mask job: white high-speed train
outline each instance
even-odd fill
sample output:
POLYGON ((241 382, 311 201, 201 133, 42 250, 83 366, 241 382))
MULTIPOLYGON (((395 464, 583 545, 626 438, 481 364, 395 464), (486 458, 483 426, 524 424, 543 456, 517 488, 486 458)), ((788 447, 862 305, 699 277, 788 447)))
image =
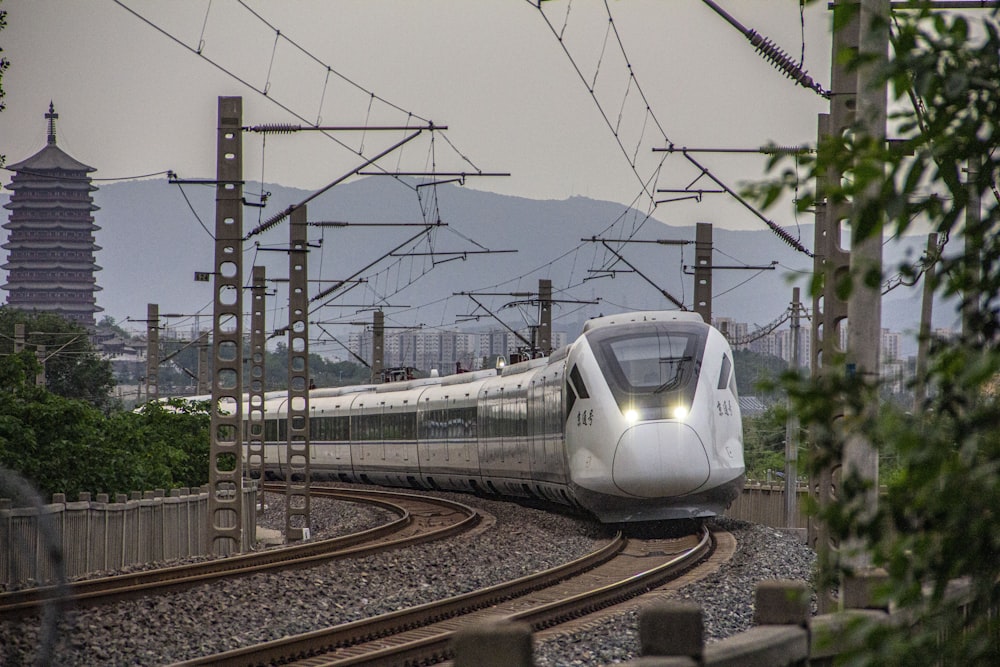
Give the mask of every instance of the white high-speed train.
MULTIPOLYGON (((743 434, 731 348, 722 334, 693 313, 651 310, 590 319, 579 339, 549 356, 493 369, 415 380, 310 391, 310 466, 312 478, 544 499, 585 509, 604 522, 686 519, 721 514, 740 492, 744 482, 743 434)), ((265 395, 265 471, 281 478, 286 468, 286 397, 283 391, 265 395)))

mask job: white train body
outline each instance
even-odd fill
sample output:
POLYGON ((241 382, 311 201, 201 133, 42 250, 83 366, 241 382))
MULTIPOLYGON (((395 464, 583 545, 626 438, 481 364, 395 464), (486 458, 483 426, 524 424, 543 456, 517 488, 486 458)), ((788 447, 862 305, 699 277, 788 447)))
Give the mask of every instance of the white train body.
MULTIPOLYGON (((313 478, 535 498, 581 507, 606 523, 704 517, 721 513, 742 489, 744 479, 743 434, 730 346, 721 334, 692 313, 656 311, 591 319, 579 339, 550 356, 491 370, 386 384, 314 390, 310 392, 310 470, 313 478)), ((286 395, 276 391, 265 396, 265 468, 269 475, 284 476, 286 395)))

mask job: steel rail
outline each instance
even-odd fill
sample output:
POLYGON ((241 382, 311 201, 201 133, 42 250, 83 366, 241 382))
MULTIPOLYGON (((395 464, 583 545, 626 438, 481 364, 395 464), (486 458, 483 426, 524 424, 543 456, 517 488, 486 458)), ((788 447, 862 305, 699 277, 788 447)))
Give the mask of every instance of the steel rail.
MULTIPOLYGON (((329 560, 366 555, 451 536, 475 527, 482 517, 475 509, 461 503, 400 492, 313 488, 314 496, 373 505, 385 508, 398 515, 397 519, 371 529, 347 535, 190 564, 172 566, 139 572, 78 581, 68 584, 60 597, 56 587, 38 587, 0 594, 0 618, 19 617, 38 612, 42 604, 55 600, 80 606, 106 603, 111 601, 271 570, 309 566, 329 560), (439 508, 432 521, 424 521, 422 516, 435 507, 439 508), (452 520, 441 524, 440 508, 445 508, 452 520)), ((264 490, 274 491, 284 487, 267 485, 264 490)))
POLYGON ((536 630, 558 624, 646 592, 689 569, 711 553, 715 541, 704 527, 696 545, 656 566, 588 590, 565 594, 555 601, 536 601, 523 611, 505 612, 497 605, 507 602, 523 606, 522 596, 544 590, 547 597, 555 587, 564 584, 571 587, 574 579, 586 573, 588 578, 595 577, 603 565, 614 569, 613 562, 625 560, 635 564, 635 554, 627 551, 630 542, 620 533, 605 546, 575 561, 509 582, 435 602, 278 640, 178 663, 174 667, 292 664, 313 667, 321 666, 426 664, 452 658, 451 644, 456 630, 486 613, 526 621, 536 630), (412 640, 396 639, 397 645, 388 645, 393 636, 412 631, 422 636, 412 640))

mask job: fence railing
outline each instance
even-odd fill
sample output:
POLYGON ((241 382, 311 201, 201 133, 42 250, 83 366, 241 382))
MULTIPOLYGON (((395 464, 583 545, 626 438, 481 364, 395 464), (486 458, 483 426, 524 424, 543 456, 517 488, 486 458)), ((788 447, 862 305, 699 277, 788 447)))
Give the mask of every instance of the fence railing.
POLYGON ((725 513, 727 517, 774 527, 788 527, 800 529, 807 529, 807 517, 804 510, 805 500, 808 495, 808 486, 800 484, 797 489, 797 515, 792 526, 786 526, 784 484, 773 484, 754 482, 748 482, 739 496, 725 513))
MULTIPOLYGON (((92 501, 91 494, 81 493, 78 502, 66 502, 64 494, 55 494, 51 503, 39 506, 13 508, 10 500, 0 498, 0 585, 44 584, 57 581, 57 565, 50 556, 52 541, 62 549, 64 574, 70 579, 89 573, 121 569, 127 566, 211 554, 211 547, 208 530, 208 488, 196 489, 174 489, 168 493, 163 490, 117 495, 112 499, 108 494, 98 494, 92 501)), ((254 544, 256 525, 256 486, 248 485, 244 490, 243 513, 243 551, 249 550, 254 544)))
MULTIPOLYGON (((876 574, 845 582, 844 611, 812 617, 810 609, 811 592, 805 581, 763 581, 757 585, 755 607, 755 627, 711 644, 704 644, 704 627, 701 607, 690 602, 662 601, 643 608, 639 615, 640 658, 625 664, 626 667, 822 667, 834 664, 848 652, 863 650, 864 632, 858 632, 859 624, 913 626, 915 621, 905 613, 891 613, 885 609, 872 606, 872 588, 884 580, 883 575, 876 574)), ((454 667, 530 667, 534 666, 531 630, 527 623, 498 618, 459 630, 454 641, 454 667)), ((967 602, 967 591, 957 584, 948 599, 960 610, 967 602)))
MULTIPOLYGON (((117 570, 126 566, 210 554, 207 519, 208 505, 207 486, 200 489, 174 489, 168 493, 162 490, 116 495, 113 499, 106 494, 81 493, 78 501, 67 503, 64 494, 56 494, 50 504, 30 507, 12 507, 11 501, 0 497, 0 586, 53 582, 56 575, 52 560, 46 557, 48 542, 53 540, 62 550, 66 577, 73 578, 95 572, 117 570), (41 522, 47 519, 51 536, 42 529, 41 522)), ((726 513, 729 517, 776 527, 785 526, 783 486, 750 483, 726 513)), ((256 507, 251 494, 244 500, 244 552, 252 547, 255 533, 256 507)), ((805 527, 805 516, 800 512, 797 527, 805 527)), ((247 486, 245 494, 255 493, 255 489, 247 486)), ((806 487, 800 487, 800 498, 806 494, 806 487)))

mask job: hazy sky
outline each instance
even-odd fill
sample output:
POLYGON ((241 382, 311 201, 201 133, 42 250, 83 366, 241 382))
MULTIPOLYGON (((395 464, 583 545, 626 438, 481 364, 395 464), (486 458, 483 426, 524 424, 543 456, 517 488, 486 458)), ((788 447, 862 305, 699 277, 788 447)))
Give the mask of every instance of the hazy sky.
MULTIPOLYGON (((406 124, 407 115, 377 99, 449 128, 446 141, 421 138, 379 163, 387 169, 511 172, 511 177, 467 179, 467 187, 538 199, 561 199, 578 195, 630 204, 663 156, 649 149, 662 143, 652 117, 676 146, 749 149, 771 141, 784 145, 815 141, 816 114, 828 108, 825 99, 790 82, 756 54, 745 38, 699 0, 617 0, 608 3, 629 63, 649 103, 650 115, 630 82, 602 1, 544 2, 544 10, 587 79, 596 82, 594 91, 636 162, 637 176, 540 10, 524 0, 389 0, 272 2, 224 0, 121 1, 3 0, 9 21, 0 43, 12 64, 4 78, 7 108, 0 116, 0 150, 12 164, 45 146, 44 114, 51 99, 59 112, 58 144, 74 157, 98 169, 94 178, 117 178, 173 170, 185 178, 214 175, 217 96, 243 96, 245 124, 298 122, 282 106, 323 125, 406 124), (122 7, 127 5, 188 46, 181 45, 122 7), (252 85, 248 86, 220 70, 208 58, 252 85), (360 89, 345 85, 336 75, 348 76, 360 89)), ((402 132, 337 135, 352 151, 315 133, 246 138, 245 178, 318 189, 358 165, 360 148, 368 156, 401 139, 402 132)), ((829 18, 825 2, 816 3, 801 17, 797 0, 719 0, 740 22, 776 42, 798 61, 804 44, 806 70, 822 85, 829 87, 829 18)), ((660 204, 654 216, 670 224, 689 225, 702 220, 730 228, 759 229, 763 223, 725 197, 711 194, 701 202, 660 204)), ((733 187, 761 176, 763 160, 757 156, 701 154, 696 159, 733 187)), ((699 174, 677 154, 666 159, 655 186, 682 189, 699 174)), ((780 225, 795 225, 789 206, 769 213, 780 225)))

